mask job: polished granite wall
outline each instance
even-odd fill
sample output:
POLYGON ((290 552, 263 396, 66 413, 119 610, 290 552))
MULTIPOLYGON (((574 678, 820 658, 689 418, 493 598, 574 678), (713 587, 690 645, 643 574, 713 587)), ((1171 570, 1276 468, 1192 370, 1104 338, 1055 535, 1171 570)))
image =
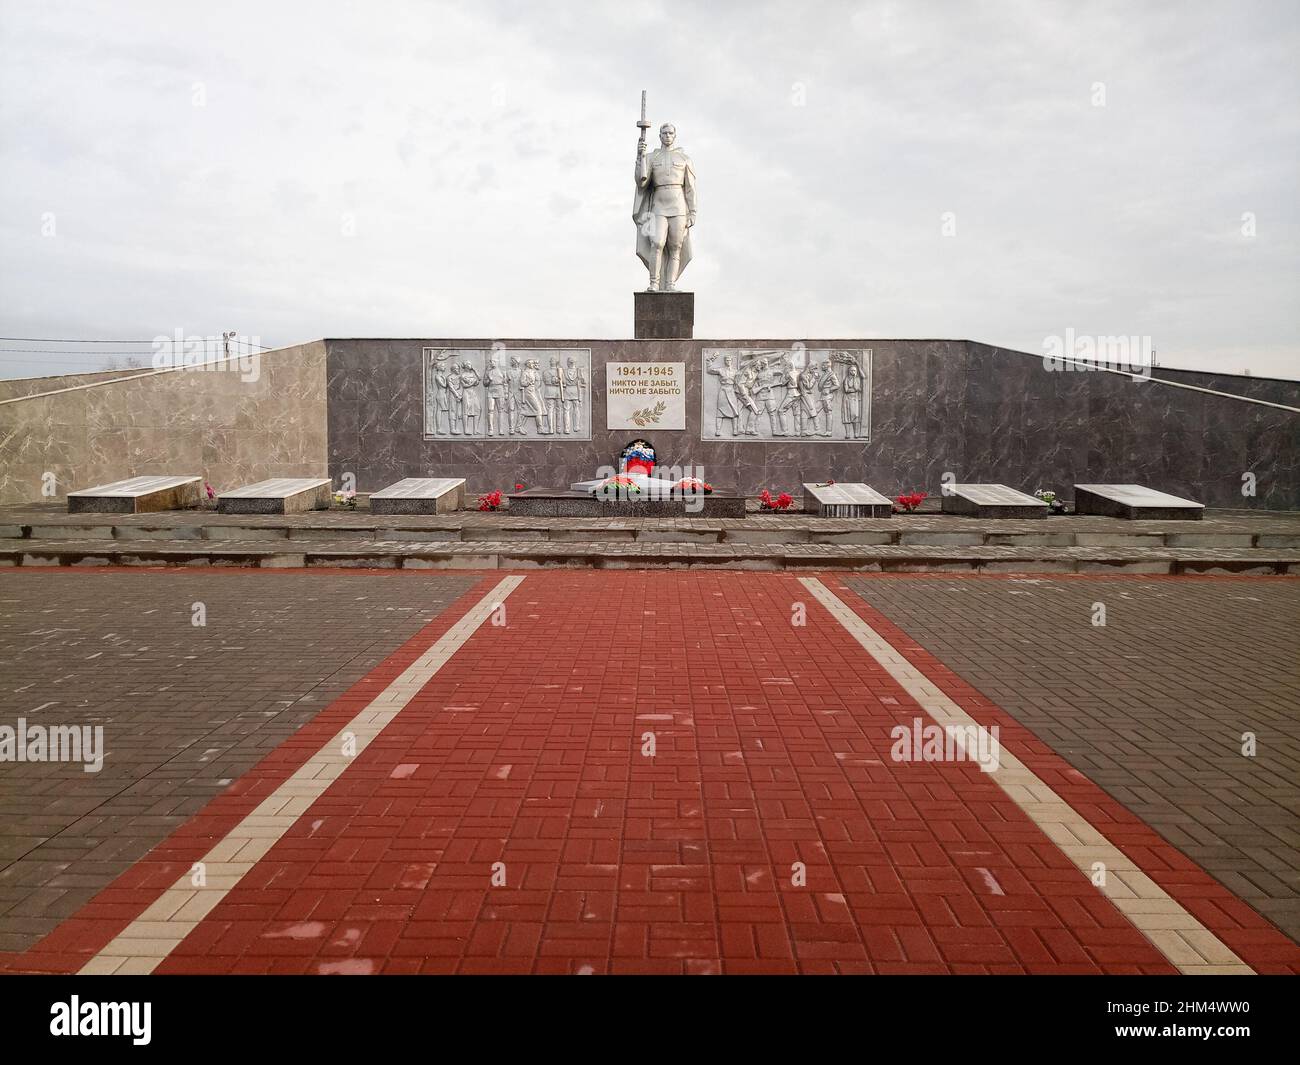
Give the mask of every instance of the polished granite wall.
MULTIPOLYGON (((700 352, 707 347, 790 347, 789 340, 586 341, 573 339, 509 341, 506 347, 589 348, 592 353, 592 437, 590 441, 451 441, 422 439, 421 357, 424 346, 491 346, 491 339, 324 340, 264 354, 256 382, 229 371, 194 371, 137 377, 140 370, 0 382, 0 400, 55 391, 53 396, 0 404, 0 503, 37 501, 44 472, 54 473, 59 493, 141 474, 197 473, 221 490, 271 476, 355 474, 360 491, 374 490, 407 476, 465 476, 473 493, 495 488, 565 486, 613 463, 618 452, 637 433, 605 430, 604 363, 608 361, 685 361, 687 365, 687 430, 646 432, 665 464, 697 465, 721 491, 797 490, 802 482, 861 479, 889 495, 915 490, 938 494, 944 472, 966 481, 996 481, 1029 491, 1050 486, 1067 494, 1074 481, 1136 482, 1224 507, 1300 509, 1300 417, 1284 410, 1100 372, 1047 372, 1038 357, 968 341, 805 339, 804 346, 872 349, 870 441, 701 441, 700 352), (1257 495, 1241 496, 1242 474, 1256 475, 1257 495), (103 381, 115 383, 71 391, 75 386, 103 381)), ((1300 408, 1298 383, 1158 369, 1155 376, 1300 408)))
POLYGON ((31 396, 14 403, 0 403, 0 503, 40 501, 43 474, 53 472, 60 498, 69 491, 145 474, 200 474, 219 491, 273 476, 324 476, 326 468, 326 357, 324 344, 318 341, 262 354, 255 373, 232 370, 192 370, 154 374, 139 370, 0 381, 0 400, 31 396), (105 381, 92 389, 76 387, 105 381))
MULTIPOLYGON (((555 487, 591 477, 637 434, 654 442, 662 464, 703 466, 703 476, 723 491, 796 490, 804 482, 863 480, 890 496, 915 489, 938 494, 944 472, 961 481, 996 481, 1029 491, 1052 486, 1067 496, 1074 481, 1138 482, 1217 506, 1300 509, 1297 414, 1104 372, 1048 372, 1039 357, 968 341, 803 339, 805 347, 870 348, 872 354, 871 439, 865 442, 797 441, 701 441, 700 352, 707 347, 789 348, 790 340, 514 340, 501 342, 510 348, 590 348, 594 398, 591 441, 425 440, 422 434, 421 358, 424 346, 491 347, 493 339, 327 339, 329 474, 355 473, 359 491, 372 491, 407 476, 464 476, 472 493, 514 486, 555 487), (658 361, 687 363, 687 427, 685 431, 606 431, 603 387, 606 361, 658 361), (1257 496, 1240 495, 1244 472, 1257 475, 1257 496)), ((1300 384, 1157 369, 1155 376, 1300 407, 1300 384)))

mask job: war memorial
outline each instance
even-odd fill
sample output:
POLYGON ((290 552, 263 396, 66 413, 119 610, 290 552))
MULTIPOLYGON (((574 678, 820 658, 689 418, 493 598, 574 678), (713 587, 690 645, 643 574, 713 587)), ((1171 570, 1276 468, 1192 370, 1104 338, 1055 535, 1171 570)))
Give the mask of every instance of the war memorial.
POLYGON ((488 564, 796 567, 812 563, 863 569, 949 567, 1011 571, 1291 572, 1300 560, 1289 519, 1264 517, 1300 508, 1296 421, 1300 390, 1290 382, 1153 368, 1136 337, 1094 337, 1036 355, 965 340, 854 338, 695 338, 695 293, 684 288, 704 186, 672 123, 662 123, 650 148, 644 98, 631 182, 635 253, 647 269, 647 288, 634 293, 629 339, 326 338, 221 363, 0 383, 0 420, 6 425, 0 499, 13 506, 0 549, 9 564, 90 559, 428 566, 488 564), (231 515, 295 515, 240 535, 231 515), (1130 526, 1130 520, 1203 521, 1195 533, 1180 525, 1130 526), (50 517, 49 503, 64 498, 75 521, 50 517), (863 526, 838 526, 805 517, 874 520, 863 526), (346 495, 346 514, 323 515, 338 494, 346 495), (401 515, 436 517, 403 532, 401 515), (641 447, 639 472, 626 469, 632 445, 641 447), (105 516, 132 514, 150 514, 115 525, 105 516), (590 523, 632 520, 614 531, 590 523))
MULTIPOLYGON (((709 165, 684 148, 690 125, 650 121, 644 94, 635 152, 629 151, 630 247, 647 271, 625 337, 329 337, 210 363, 3 381, 0 388, 0 707, 0 776, 9 815, 0 856, 0 972, 91 977, 154 974, 725 974, 1202 976, 1217 999, 1247 1000, 1234 975, 1300 973, 1296 799, 1296 577, 1300 570, 1300 387, 1295 382, 1154 367, 1136 337, 1104 337, 1032 354, 961 338, 695 336, 695 307, 726 296, 688 287, 709 223, 709 165), (83 721, 81 756, 31 737, 83 721)), ((1093 1034, 1114 1023, 1101 996, 1049 987, 1015 1024, 1093 1034)), ((257 990, 240 1010, 342 1018, 353 1006, 297 1005, 257 990)), ((921 1008, 911 985, 869 1015, 921 1008)))

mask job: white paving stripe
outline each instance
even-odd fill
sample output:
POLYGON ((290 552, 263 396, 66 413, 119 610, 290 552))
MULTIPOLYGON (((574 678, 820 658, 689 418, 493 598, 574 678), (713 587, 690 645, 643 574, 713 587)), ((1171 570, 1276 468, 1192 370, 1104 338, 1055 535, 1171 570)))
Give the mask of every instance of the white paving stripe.
POLYGON ((291 827, 454 654, 525 578, 511 575, 501 581, 305 763, 203 856, 207 886, 194 887, 188 870, 146 910, 78 971, 82 974, 150 974, 291 827), (344 754, 344 746, 349 733, 354 737, 355 752, 344 754))
MULTIPOLYGON (((997 768, 988 774, 1017 806, 1048 836, 1091 882, 1095 862, 1103 863, 1106 878, 1100 890, 1151 943, 1183 974, 1253 974, 1253 970, 1207 928, 1138 868, 1135 864, 1011 753, 1002 747, 997 768)), ((980 727, 978 722, 946 695, 817 578, 800 578, 802 584, 880 665, 899 683, 913 700, 941 726, 980 727)))

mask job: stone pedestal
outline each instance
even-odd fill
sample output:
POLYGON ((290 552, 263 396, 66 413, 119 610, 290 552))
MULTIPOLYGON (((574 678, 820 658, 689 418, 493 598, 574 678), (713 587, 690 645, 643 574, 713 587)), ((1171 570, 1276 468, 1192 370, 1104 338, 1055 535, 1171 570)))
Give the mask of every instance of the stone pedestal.
POLYGON ((693 335, 694 307, 694 292, 634 292, 634 339, 691 339, 693 335))

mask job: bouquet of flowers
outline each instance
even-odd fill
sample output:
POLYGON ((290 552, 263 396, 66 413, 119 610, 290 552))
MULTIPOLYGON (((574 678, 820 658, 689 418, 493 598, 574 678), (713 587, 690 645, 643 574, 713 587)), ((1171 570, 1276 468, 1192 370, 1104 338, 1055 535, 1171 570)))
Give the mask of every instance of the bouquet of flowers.
POLYGON ((1034 494, 1038 498, 1049 505, 1051 513, 1056 514, 1061 514, 1065 512, 1065 505, 1064 501, 1059 499, 1056 492, 1052 490, 1037 489, 1034 494))
POLYGON ((761 510, 770 510, 783 511, 788 509, 793 505, 794 499, 789 493, 781 492, 777 497, 773 498, 769 490, 765 489, 757 496, 761 510))
POLYGON ((356 494, 355 490, 350 489, 346 491, 335 492, 333 495, 333 501, 337 505, 350 510, 355 510, 357 505, 356 494))
POLYGON ((500 508, 502 501, 502 492, 499 490, 495 490, 489 493, 482 494, 478 496, 478 511, 494 511, 500 508))
POLYGON ((690 493, 700 493, 709 494, 713 492, 712 485, 698 478, 690 477, 686 477, 676 483, 673 487, 673 492, 690 493))
POLYGON ((621 496, 628 496, 641 493, 640 487, 633 478, 625 474, 617 474, 607 478, 597 487, 594 494, 598 496, 614 497, 621 496))
POLYGON ((916 511, 924 500, 927 498, 927 494, 923 492, 904 494, 899 495, 895 501, 895 510, 906 513, 910 513, 916 511))

